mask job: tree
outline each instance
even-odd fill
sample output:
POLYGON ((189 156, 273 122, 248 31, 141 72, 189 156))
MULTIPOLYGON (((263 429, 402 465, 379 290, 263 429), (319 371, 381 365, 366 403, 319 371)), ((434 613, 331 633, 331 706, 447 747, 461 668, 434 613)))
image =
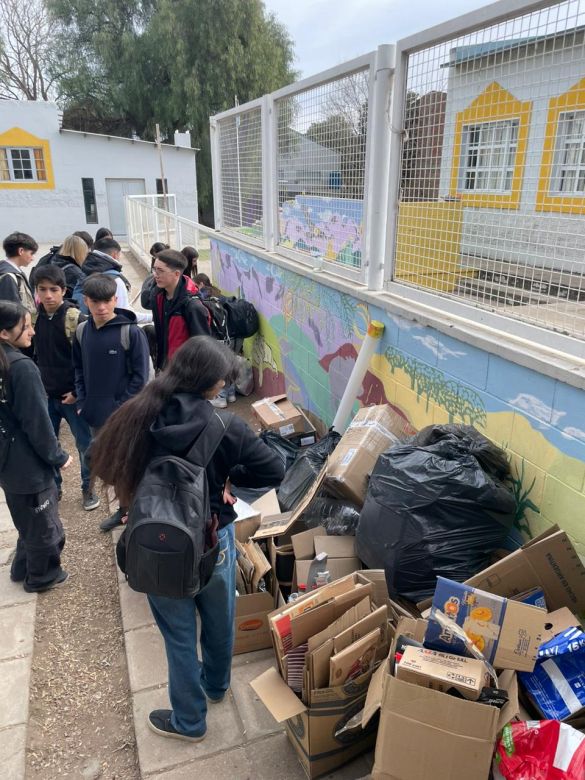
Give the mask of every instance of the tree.
POLYGON ((48 101, 57 97, 56 84, 59 77, 59 65, 54 45, 56 33, 56 23, 51 18, 41 0, 0 0, 0 99, 35 100, 48 101))
POLYGON ((149 2, 117 0, 49 0, 53 12, 63 26, 63 46, 67 53, 69 74, 60 81, 65 97, 65 124, 76 129, 92 129, 99 132, 113 125, 127 132, 133 130, 144 138, 154 138, 154 126, 158 122, 165 137, 171 138, 174 130, 190 130, 193 144, 201 150, 198 154, 199 205, 209 219, 212 195, 209 138, 209 116, 233 106, 236 94, 242 103, 279 88, 292 80, 292 44, 286 30, 266 11, 262 0, 153 0, 149 2))

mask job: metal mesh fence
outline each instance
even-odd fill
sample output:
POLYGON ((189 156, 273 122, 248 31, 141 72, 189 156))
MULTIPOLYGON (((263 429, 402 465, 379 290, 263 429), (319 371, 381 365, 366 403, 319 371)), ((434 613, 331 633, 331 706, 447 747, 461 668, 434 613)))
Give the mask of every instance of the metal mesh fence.
POLYGON ((365 69, 280 99, 276 101, 278 202, 279 224, 278 244, 282 247, 296 250, 318 261, 327 260, 357 268, 361 267, 368 110, 369 69, 365 69))
POLYGON ((421 50, 408 56, 394 280, 456 298, 565 333, 585 338, 585 53, 585 2, 570 0, 421 50))
POLYGON ((222 217, 223 227, 246 235, 248 239, 261 242, 263 238, 262 158, 262 125, 261 108, 244 111, 219 121, 219 149, 221 165, 222 217))

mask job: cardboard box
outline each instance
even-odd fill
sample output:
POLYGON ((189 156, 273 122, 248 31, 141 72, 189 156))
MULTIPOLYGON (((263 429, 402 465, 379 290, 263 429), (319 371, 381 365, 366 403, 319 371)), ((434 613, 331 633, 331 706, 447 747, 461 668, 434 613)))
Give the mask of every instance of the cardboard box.
POLYGON ((286 436, 286 438, 296 444, 301 448, 315 444, 318 438, 318 434, 316 429, 303 410, 299 408, 299 411, 302 417, 301 423, 303 431, 286 436))
POLYGON ((405 650, 402 659, 397 663, 395 675, 397 679, 435 690, 447 693, 451 689, 457 690, 465 699, 477 701, 483 688, 490 685, 490 676, 485 663, 477 659, 453 655, 428 649, 408 646, 405 650))
MULTIPOLYGON (((432 605, 461 627, 488 661, 498 668, 525 671, 533 670, 544 633, 548 615, 545 610, 478 590, 469 585, 438 577, 432 605)), ((464 655, 465 647, 462 641, 452 633, 441 627, 437 622, 430 620, 425 636, 425 646, 441 651, 464 655)))
MULTIPOLYGON (((333 558, 327 560, 327 569, 330 573, 331 581, 340 579, 360 570, 362 565, 358 558, 333 558)), ((300 584, 306 584, 310 566, 313 560, 296 560, 294 566, 294 572, 292 580, 292 586, 293 590, 297 591, 300 584)))
POLYGON ((356 541, 354 536, 328 536, 324 527, 317 527, 292 535, 292 544, 296 560, 305 560, 312 559, 318 554, 322 552, 326 552, 329 558, 348 558, 357 557, 356 546, 356 541))
POLYGON ((355 502, 359 505, 363 504, 366 495, 368 479, 380 454, 400 441, 392 429, 397 425, 396 416, 388 405, 360 408, 334 451, 330 456, 326 476, 326 486, 335 494, 355 502))
POLYGON ((275 598, 270 592, 259 592, 257 593, 240 595, 236 598, 234 655, 250 652, 271 647, 272 643, 270 627, 268 621, 268 615, 275 609, 275 598))
POLYGON ((280 512, 280 508, 275 490, 271 490, 260 498, 256 500, 253 504, 248 504, 239 498, 234 506, 236 513, 236 519, 234 523, 236 539, 242 543, 246 543, 251 536, 252 538, 260 526, 263 518, 280 512))
MULTIPOLYGON (((368 727, 375 713, 381 711, 372 777, 376 780, 459 780, 475 778, 482 780, 489 777, 495 741, 499 732, 518 712, 516 675, 510 671, 503 672, 499 679, 499 685, 508 691, 509 703, 501 710, 486 704, 461 699, 439 691, 423 688, 398 679, 390 674, 393 652, 374 674, 368 692, 361 725, 368 727)), ((425 621, 404 619, 399 622, 396 632, 411 635, 424 633, 425 621)))
POLYGON ((298 408, 288 400, 287 395, 280 395, 261 399, 253 403, 250 407, 264 429, 273 430, 285 438, 305 431, 306 418, 298 408))
POLYGON ((509 598, 523 593, 537 586, 541 587, 544 593, 548 610, 553 611, 566 607, 579 616, 585 614, 585 568, 566 533, 553 526, 542 534, 526 543, 521 549, 516 551, 469 579, 468 584, 485 591, 509 598))

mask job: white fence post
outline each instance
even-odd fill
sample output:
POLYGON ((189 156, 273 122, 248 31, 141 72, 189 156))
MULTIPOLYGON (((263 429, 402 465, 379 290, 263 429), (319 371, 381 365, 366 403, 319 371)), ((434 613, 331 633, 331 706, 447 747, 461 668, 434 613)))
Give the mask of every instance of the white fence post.
POLYGON ((263 212, 263 230, 264 246, 267 251, 274 251, 275 243, 275 217, 277 213, 277 201, 275 197, 275 182, 277 174, 275 140, 275 105, 269 94, 263 97, 261 113, 262 129, 262 190, 263 212))
POLYGON ((212 117, 210 120, 210 137, 211 153, 212 171, 213 193, 214 217, 214 226, 216 230, 220 230, 223 226, 222 213, 223 215, 222 196, 221 171, 221 162, 219 138, 220 129, 217 121, 212 117))
POLYGON ((364 216, 366 221, 364 264, 365 281, 368 288, 374 290, 382 289, 384 281, 384 252, 386 237, 386 224, 388 212, 388 198, 391 136, 390 109, 395 61, 395 45, 386 44, 378 47, 375 57, 372 76, 374 80, 372 103, 369 114, 367 190, 365 201, 366 212, 364 216))

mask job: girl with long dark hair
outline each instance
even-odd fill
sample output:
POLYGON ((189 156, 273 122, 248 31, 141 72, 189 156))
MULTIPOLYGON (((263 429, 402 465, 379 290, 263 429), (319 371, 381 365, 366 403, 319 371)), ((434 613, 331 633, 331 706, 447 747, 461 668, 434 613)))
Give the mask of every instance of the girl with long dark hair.
POLYGON ((0 485, 5 492, 6 502, 18 534, 17 548, 11 567, 11 580, 22 583, 26 592, 41 592, 65 583, 69 575, 61 567, 60 555, 64 545, 65 537, 58 511, 58 496, 54 476, 56 468, 64 469, 70 466, 72 459, 61 447, 55 435, 48 413, 46 396, 39 370, 32 360, 22 353, 21 349, 30 347, 34 333, 30 315, 22 305, 0 300, 0 485))
MULTIPOLYGON (((229 686, 234 635, 235 583, 234 499, 229 491, 230 481, 241 487, 277 486, 283 478, 282 462, 239 417, 230 415, 230 425, 206 469, 212 517, 218 522, 219 556, 211 580, 194 598, 174 599, 148 594, 152 612, 165 641, 169 678, 169 694, 172 710, 163 709, 151 711, 148 721, 150 728, 163 736, 198 741, 205 737, 207 702, 221 702, 229 686), (198 657, 196 611, 201 619, 201 662, 198 657)), ((113 487, 122 505, 130 505, 148 462, 163 454, 185 456, 213 416, 219 414, 209 402, 235 374, 237 365, 234 354, 225 346, 208 336, 191 337, 178 349, 163 372, 108 419, 94 443, 91 456, 93 475, 113 487)))

